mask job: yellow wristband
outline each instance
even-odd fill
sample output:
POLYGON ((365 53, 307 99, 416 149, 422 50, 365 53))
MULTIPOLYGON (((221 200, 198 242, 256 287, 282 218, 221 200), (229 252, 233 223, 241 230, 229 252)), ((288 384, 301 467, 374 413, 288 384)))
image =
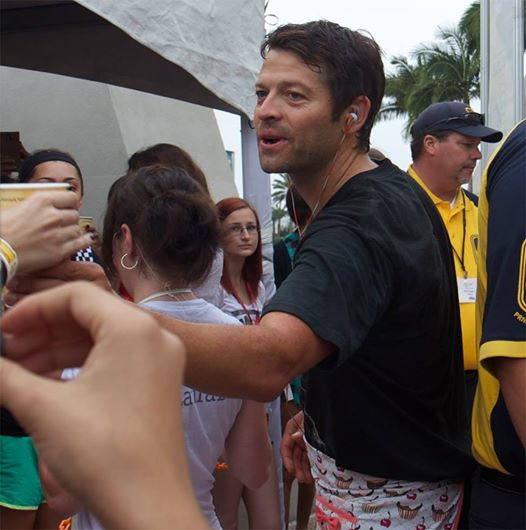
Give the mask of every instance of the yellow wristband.
POLYGON ((16 273, 18 262, 17 254, 10 244, 4 239, 0 238, 0 256, 6 267, 7 273, 7 280, 10 280, 16 273))
POLYGON ((17 255, 13 248, 11 246, 7 241, 1 238, 0 239, 0 251, 8 261, 10 265, 17 262, 17 255))

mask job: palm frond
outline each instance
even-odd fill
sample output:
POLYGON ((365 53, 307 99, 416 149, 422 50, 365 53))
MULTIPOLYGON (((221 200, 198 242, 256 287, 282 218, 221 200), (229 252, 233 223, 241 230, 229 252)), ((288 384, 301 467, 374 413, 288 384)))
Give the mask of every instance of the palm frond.
POLYGON ((382 120, 405 117, 404 134, 407 138, 412 125, 421 112, 431 104, 440 101, 454 100, 468 103, 479 95, 479 69, 480 65, 478 48, 474 47, 469 35, 458 26, 438 28, 435 41, 430 43, 421 43, 407 56, 393 56, 389 63, 394 67, 394 71, 386 76, 385 97, 377 119, 382 120))

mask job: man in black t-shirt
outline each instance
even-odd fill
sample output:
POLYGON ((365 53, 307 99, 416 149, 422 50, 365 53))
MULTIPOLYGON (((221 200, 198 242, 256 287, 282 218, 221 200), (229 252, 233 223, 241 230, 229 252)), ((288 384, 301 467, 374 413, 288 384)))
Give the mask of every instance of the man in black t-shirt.
POLYGON ((157 319, 183 339, 187 349, 186 384, 210 393, 269 401, 295 376, 303 372, 304 412, 288 423, 283 446, 284 464, 302 480, 311 478, 307 462, 307 450, 317 489, 315 512, 319 525, 346 528, 392 527, 450 528, 455 525, 462 501, 462 480, 470 463, 456 282, 448 238, 436 208, 416 182, 387 160, 377 164, 368 157, 370 131, 383 96, 385 80, 379 49, 373 39, 325 20, 306 24, 282 26, 266 37, 262 47, 264 61, 256 86, 255 125, 261 164, 266 172, 287 172, 312 211, 311 222, 302 234, 293 269, 265 311, 260 325, 236 329, 187 324, 156 315, 157 319))

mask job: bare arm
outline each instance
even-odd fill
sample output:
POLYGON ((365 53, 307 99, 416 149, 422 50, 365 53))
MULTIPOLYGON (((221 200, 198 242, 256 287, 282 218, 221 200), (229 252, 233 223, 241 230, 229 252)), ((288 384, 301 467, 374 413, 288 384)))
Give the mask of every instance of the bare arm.
POLYGON ((271 460, 271 446, 268 434, 264 404, 245 399, 225 443, 225 455, 230 471, 246 486, 251 489, 256 489, 263 485, 268 478, 268 471, 271 460))
POLYGON ((185 376, 185 384, 199 390, 218 395, 269 402, 276 398, 289 381, 299 374, 303 373, 321 361, 333 351, 333 345, 319 338, 303 321, 287 313, 273 312, 264 316, 259 326, 228 326, 188 323, 155 313, 155 318, 167 329, 181 338, 187 350, 188 355, 185 376))
POLYGON ((47 269, 40 270, 30 275, 24 275, 20 274, 7 284, 9 291, 4 295, 3 299, 8 306, 13 306, 28 295, 36 293, 74 281, 80 280, 89 282, 111 292, 111 287, 102 267, 95 263, 66 260, 58 264, 47 269))
POLYGON ((511 420, 518 436, 524 448, 526 448, 526 388, 525 384, 526 380, 526 359, 520 359, 504 357, 494 358, 493 365, 494 373, 499 380, 505 403, 511 420))

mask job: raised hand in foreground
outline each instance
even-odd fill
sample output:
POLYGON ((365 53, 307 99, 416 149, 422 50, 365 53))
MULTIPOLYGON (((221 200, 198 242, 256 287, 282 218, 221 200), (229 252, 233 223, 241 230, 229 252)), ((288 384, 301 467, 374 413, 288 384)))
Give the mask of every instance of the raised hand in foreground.
POLYGON ((0 210, 0 234, 14 249, 18 256, 18 273, 27 273, 53 266, 83 248, 88 246, 93 242, 90 234, 82 234, 79 225, 79 218, 74 194, 61 191, 40 192, 29 197, 13 208, 0 210))
POLYGON ((94 286, 83 283, 71 284, 27 297, 4 315, 0 325, 4 334, 3 354, 10 359, 0 359, 0 400, 32 436, 41 457, 59 483, 84 503, 107 528, 205 528, 206 524, 193 497, 187 468, 181 424, 180 389, 185 359, 184 348, 177 338, 164 330, 147 314, 94 286), (84 366, 78 378, 67 382, 45 379, 44 374, 75 366, 84 366))

